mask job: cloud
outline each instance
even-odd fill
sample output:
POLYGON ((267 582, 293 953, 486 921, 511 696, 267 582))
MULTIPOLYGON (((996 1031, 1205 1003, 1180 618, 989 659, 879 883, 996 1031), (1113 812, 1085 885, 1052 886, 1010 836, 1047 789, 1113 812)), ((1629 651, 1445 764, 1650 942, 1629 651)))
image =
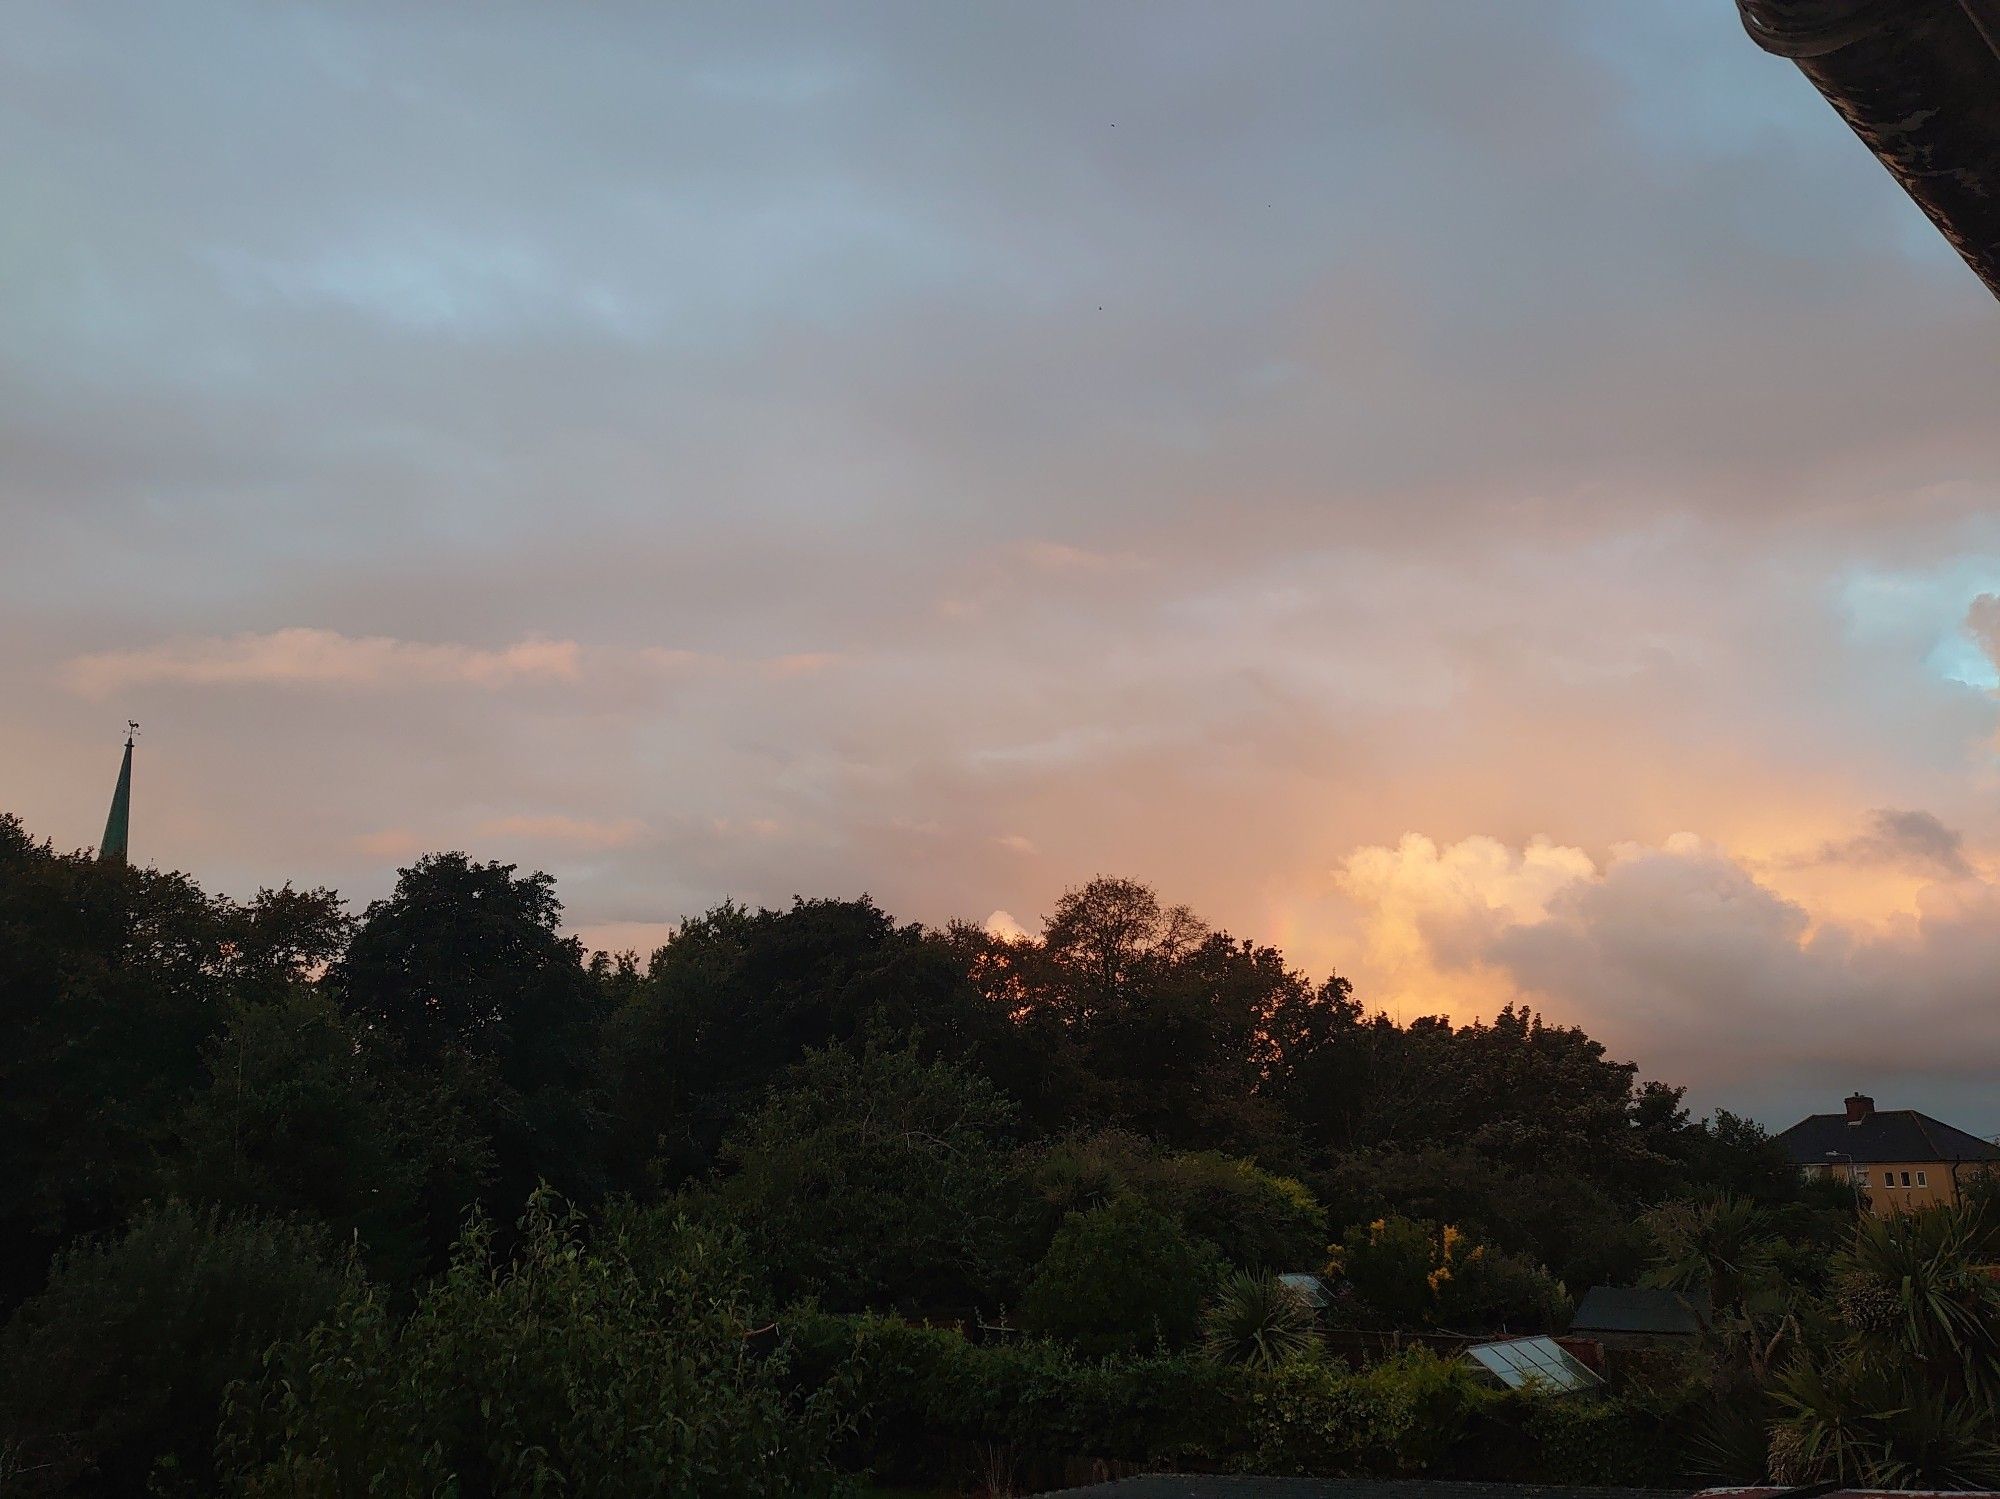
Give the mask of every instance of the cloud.
POLYGON ((1684 834, 1657 845, 1621 844, 1601 867, 1575 851, 1532 845, 1518 852, 1478 836, 1441 849, 1415 836, 1349 856, 1348 890, 1368 907, 1371 929, 1402 942, 1439 997, 1529 1001, 1558 1020, 1580 1023, 1622 1055, 1637 1055, 1652 1075, 1699 1076, 1709 1090, 1734 1089, 1736 1097, 1769 1097, 1777 1079, 1830 1088, 1827 1078, 1928 1074, 1970 1081, 2000 1072, 2000 1014, 1990 1001, 1994 974, 2000 972, 2000 886, 1972 877, 1944 878, 1922 890, 1913 913, 1876 931, 1824 920, 1761 882, 1746 864, 1710 842, 1684 834))
POLYGON ((1337 879, 1345 894, 1369 913, 1368 939, 1371 961, 1381 970, 1401 973, 1404 988, 1420 991, 1422 978, 1434 977, 1437 966, 1477 967, 1486 938, 1496 926, 1542 919, 1552 898, 1575 882, 1595 875, 1595 863, 1582 851, 1537 839, 1517 851, 1488 836, 1473 836, 1442 848, 1424 834, 1408 833, 1393 847, 1363 847, 1348 855, 1337 879))
POLYGON ((824 672, 842 664, 844 660, 842 654, 830 652, 804 652, 776 656, 759 664, 763 675, 776 680, 782 680, 824 672))
POLYGON ((135 686, 170 684, 201 686, 326 686, 354 689, 455 685, 495 688, 522 682, 568 682, 580 676, 582 650, 574 641, 530 638, 494 651, 455 644, 420 643, 379 636, 355 637, 324 629, 296 627, 265 633, 180 638, 137 649, 84 654, 68 662, 64 674, 71 691, 95 700, 135 686))
MULTIPOLYGON (((868 890, 904 919, 1040 909, 1094 869, 1127 873, 1402 1010, 1490 1011, 1537 973, 1569 1013, 1613 1016, 1644 975, 1629 927, 1564 903, 1639 878, 1618 855, 1699 827, 1735 913, 1761 912, 1772 985, 1811 955, 1826 983, 1976 925, 1946 912, 1969 871, 2000 869, 1999 672, 2000 560, 1990 307, 1974 280, 1810 88, 1702 6, 1268 3, 1247 17, 1189 0, 1135 7, 1020 0, 971 27, 954 7, 891 6, 895 23, 859 25, 825 7, 582 7, 572 14, 186 0, 172 7, 38 6, 13 18, 0 66, 0 134, 24 165, 1 302, 0 782, 38 831, 94 841, 126 713, 148 719, 134 848, 212 881, 311 879, 367 901, 390 876, 355 830, 470 832, 508 809, 643 823, 629 842, 548 839, 574 922, 669 921, 720 901, 868 890), (1052 853, 1011 858, 992 835, 1031 828, 1052 853), (1861 818, 1865 808, 1924 809, 1939 829, 1861 818), (1582 932, 1608 945, 1584 983, 1582 932)), ((1644 1063, 1694 1079, 1791 1063, 1748 1001, 1644 1063)))
POLYGON ((354 836, 349 842, 354 849, 371 857, 398 861, 411 858, 425 851, 429 845, 423 836, 410 829, 397 827, 354 836))
POLYGON ((748 678, 782 681, 824 672, 845 664, 847 658, 839 652, 800 652, 744 657, 681 648, 645 647, 636 652, 636 661, 649 670, 670 678, 725 680, 748 678))
POLYGON ((591 924, 575 928, 574 934, 588 952, 636 952, 643 961, 672 938, 679 926, 675 922, 616 921, 591 924))
POLYGON ((1017 941, 1027 939, 1031 934, 1018 920, 1005 910, 994 910, 981 926, 988 935, 1004 941, 1017 941))
POLYGON ((1869 814, 1868 830, 1847 838, 1827 841, 1811 858, 1811 862, 1867 864, 1911 865, 1950 879, 1962 879, 1973 872, 1964 852, 1964 837, 1931 813, 1919 810, 1879 809, 1869 814))
POLYGON ((489 838, 519 838, 530 842, 563 844, 592 849, 608 849, 628 845, 647 834, 647 825, 636 819, 606 821, 549 814, 545 815, 512 815, 488 820, 479 824, 475 830, 477 836, 489 838))
POLYGON ((1034 855, 1038 852, 1037 847, 1033 841, 1023 835, 1017 834, 1007 834, 995 837, 993 841, 1000 847, 1012 853, 1024 856, 1034 855))
POLYGON ((1965 627, 1993 664, 2000 668, 2000 594, 1984 593, 1977 596, 1969 606, 1965 619, 1965 627))
POLYGON ((1043 572, 1098 574, 1128 571, 1143 567, 1143 560, 1129 554, 1094 551, 1069 544, 1043 540, 1022 543, 1018 549, 1021 556, 1033 568, 1043 572))

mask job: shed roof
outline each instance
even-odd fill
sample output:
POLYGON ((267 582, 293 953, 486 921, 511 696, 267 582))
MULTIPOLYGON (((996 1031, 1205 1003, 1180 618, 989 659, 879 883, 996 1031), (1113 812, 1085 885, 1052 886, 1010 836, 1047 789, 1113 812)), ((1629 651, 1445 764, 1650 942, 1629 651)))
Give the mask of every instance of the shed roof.
POLYGON ((1598 1286, 1589 1289, 1578 1305, 1570 1326, 1573 1333, 1615 1332, 1690 1335, 1698 1333, 1706 1321, 1701 1312, 1679 1292, 1653 1288, 1598 1286))

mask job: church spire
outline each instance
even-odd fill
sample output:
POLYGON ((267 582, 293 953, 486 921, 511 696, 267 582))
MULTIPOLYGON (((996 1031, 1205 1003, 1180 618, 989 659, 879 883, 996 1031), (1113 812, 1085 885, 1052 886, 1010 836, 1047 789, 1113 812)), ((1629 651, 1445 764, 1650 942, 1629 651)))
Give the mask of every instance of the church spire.
POLYGON ((120 771, 99 853, 99 860, 124 865, 127 861, 133 747, 138 725, 135 721, 128 721, 128 732, 120 771))

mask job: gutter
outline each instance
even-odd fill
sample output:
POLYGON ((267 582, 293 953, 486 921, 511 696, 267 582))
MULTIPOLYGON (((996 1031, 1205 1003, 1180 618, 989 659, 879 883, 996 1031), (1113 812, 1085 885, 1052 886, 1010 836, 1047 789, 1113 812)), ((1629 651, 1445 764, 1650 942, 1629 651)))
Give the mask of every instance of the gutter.
POLYGON ((1793 61, 1996 296, 2000 296, 2000 0, 1736 0, 1745 28, 1761 48, 1793 61))

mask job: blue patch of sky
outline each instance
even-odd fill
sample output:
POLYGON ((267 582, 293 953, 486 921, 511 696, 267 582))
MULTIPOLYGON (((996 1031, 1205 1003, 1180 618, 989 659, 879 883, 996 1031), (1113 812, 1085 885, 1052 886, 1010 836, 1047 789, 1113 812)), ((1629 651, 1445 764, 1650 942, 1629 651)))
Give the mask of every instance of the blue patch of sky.
POLYGON ((1931 569, 1900 571, 1861 566, 1849 569, 1838 581, 1839 602, 1851 639, 1862 643, 1903 646, 1933 677, 1984 691, 2000 690, 2000 671, 1965 628, 1966 613, 1977 596, 2000 592, 2000 554, 1960 557, 1931 569))

